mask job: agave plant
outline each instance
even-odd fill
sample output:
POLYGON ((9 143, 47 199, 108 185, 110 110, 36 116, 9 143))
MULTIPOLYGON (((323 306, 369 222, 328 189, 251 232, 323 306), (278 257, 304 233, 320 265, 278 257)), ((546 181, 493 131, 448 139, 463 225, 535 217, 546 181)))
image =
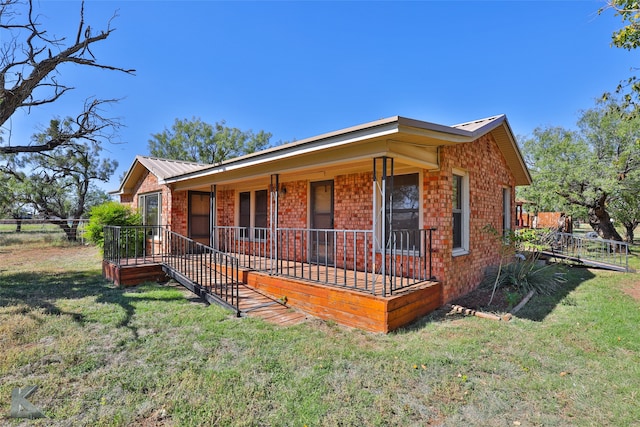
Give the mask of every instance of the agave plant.
POLYGON ((502 245, 501 259, 498 267, 487 271, 482 285, 493 285, 492 292, 489 305, 493 300, 497 289, 503 287, 513 287, 522 295, 532 291, 541 294, 552 294, 565 281, 563 272, 558 271, 557 266, 543 263, 539 261, 540 248, 545 246, 552 235, 542 230, 523 230, 519 232, 510 232, 504 236, 498 235, 496 230, 490 226, 486 226, 485 230, 501 239, 502 245))

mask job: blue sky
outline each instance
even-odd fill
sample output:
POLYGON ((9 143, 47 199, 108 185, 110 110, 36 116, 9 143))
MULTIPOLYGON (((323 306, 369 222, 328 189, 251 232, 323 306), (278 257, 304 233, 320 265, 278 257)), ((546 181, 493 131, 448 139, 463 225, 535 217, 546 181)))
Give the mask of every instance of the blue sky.
MULTIPOLYGON (((226 120, 228 126, 272 132, 272 141, 292 141, 395 115, 449 125, 505 113, 516 135, 528 135, 538 126, 574 127, 580 110, 592 107, 596 98, 606 91, 611 91, 640 64, 639 54, 610 47, 611 34, 623 24, 610 10, 598 16, 602 1, 477 1, 345 2, 102 1, 87 0, 84 17, 94 30, 103 29, 116 10, 119 16, 110 23, 116 30, 107 40, 94 45, 92 51, 101 63, 136 69, 136 76, 66 65, 57 78, 77 88, 51 106, 17 114, 12 119, 12 140, 28 137, 53 116, 75 115, 86 97, 122 98, 104 114, 122 121, 116 144, 105 144, 104 154, 121 164, 110 182, 101 186, 109 191, 118 188, 118 177, 130 166, 136 154, 147 154, 150 136, 172 126, 174 119, 198 117, 209 123, 226 120)), ((73 39, 77 30, 79 2, 40 0, 41 23, 52 34, 73 39)))

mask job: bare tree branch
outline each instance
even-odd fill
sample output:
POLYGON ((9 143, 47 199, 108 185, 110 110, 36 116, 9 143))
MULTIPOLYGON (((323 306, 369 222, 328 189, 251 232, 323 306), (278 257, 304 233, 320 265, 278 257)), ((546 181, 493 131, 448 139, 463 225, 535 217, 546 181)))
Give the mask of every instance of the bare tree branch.
MULTIPOLYGON (((65 38, 49 38, 38 21, 39 17, 34 15, 33 0, 27 0, 28 10, 23 18, 18 12, 22 4, 21 0, 0 0, 0 39, 7 40, 0 49, 0 126, 4 125, 18 109, 35 107, 54 102, 74 88, 59 81, 55 76, 61 64, 69 63, 106 70, 122 72, 133 75, 135 70, 98 62, 90 49, 91 45, 108 38, 113 31, 110 19, 106 29, 94 34, 90 26, 85 24, 84 15, 84 0, 81 4, 79 22, 75 42, 71 45, 65 45, 65 38)), ((0 146, 0 153, 39 152, 50 150, 75 138, 85 138, 92 132, 99 131, 111 122, 101 117, 97 122, 96 107, 102 103, 111 101, 95 101, 85 105, 85 110, 78 115, 78 128, 69 135, 61 135, 60 139, 48 141, 39 145, 0 146), (97 126, 98 121, 103 123, 97 126)))
MULTIPOLYGON (((60 146, 73 144, 73 141, 79 140, 83 140, 97 143, 101 140, 110 138, 110 135, 105 131, 111 129, 117 129, 120 125, 117 121, 103 117, 100 113, 100 105, 113 102, 116 100, 93 100, 87 102, 83 112, 74 119, 72 123, 61 124, 56 131, 47 133, 48 138, 33 145, 5 146, 0 146, 0 154, 33 153, 40 153, 52 150, 60 146)), ((54 119, 51 123, 57 123, 54 119)))

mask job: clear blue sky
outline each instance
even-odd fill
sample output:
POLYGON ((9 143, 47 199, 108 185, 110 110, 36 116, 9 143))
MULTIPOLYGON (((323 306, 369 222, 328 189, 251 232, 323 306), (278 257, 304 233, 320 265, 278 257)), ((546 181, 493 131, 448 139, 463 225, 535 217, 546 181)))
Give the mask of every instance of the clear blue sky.
MULTIPOLYGON (((611 11, 597 14, 604 1, 473 1, 351 2, 87 1, 85 8, 86 21, 94 30, 103 29, 116 10, 119 16, 110 24, 117 29, 107 40, 96 44, 92 50, 100 62, 138 70, 135 76, 68 65, 61 69, 58 79, 77 88, 53 105, 13 116, 13 140, 33 134, 36 124, 46 124, 51 115, 66 116, 76 113, 86 97, 123 98, 104 114, 119 118, 125 126, 119 131, 119 144, 106 144, 104 154, 119 161, 119 167, 111 182, 102 186, 109 191, 118 187, 118 177, 130 166, 136 154, 147 154, 150 135, 171 127, 174 119, 198 117, 209 124, 225 119, 228 126, 272 132, 274 142, 296 140, 394 115, 449 125, 505 113, 516 135, 528 135, 538 126, 574 127, 580 110, 590 108, 604 91, 611 91, 640 64, 639 54, 610 47, 611 33, 623 24, 611 11)), ((41 21, 52 34, 75 38, 80 2, 40 0, 41 21)))

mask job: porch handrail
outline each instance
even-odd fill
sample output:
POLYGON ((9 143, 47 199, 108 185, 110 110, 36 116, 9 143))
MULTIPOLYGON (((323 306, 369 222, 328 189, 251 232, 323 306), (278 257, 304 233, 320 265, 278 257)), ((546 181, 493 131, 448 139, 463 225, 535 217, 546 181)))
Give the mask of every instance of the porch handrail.
POLYGON ((103 227, 103 258, 116 266, 145 264, 152 261, 161 255, 160 245, 147 245, 147 236, 153 236, 153 240, 160 242, 159 237, 166 228, 163 226, 112 226, 111 225, 103 227))
POLYGON ((271 274, 317 282, 385 296, 422 281, 433 280, 432 255, 432 229, 410 230, 395 230, 389 236, 388 243, 384 250, 375 246, 374 233, 370 230, 320 229, 296 228, 277 228, 274 233, 271 228, 227 226, 215 226, 212 245, 218 250, 235 254, 239 259, 241 266, 271 274))
POLYGON ((629 271, 628 259, 629 257, 629 243, 615 240, 588 237, 575 234, 557 232, 552 245, 553 251, 567 257, 575 258, 587 262, 607 264, 617 267, 625 271, 629 271))
POLYGON ((207 293, 214 296, 240 314, 239 303, 239 285, 240 281, 239 270, 239 262, 238 258, 193 240, 175 232, 165 229, 163 241, 165 246, 162 257, 162 263, 173 270, 173 274, 177 273, 201 288, 207 293))
POLYGON ((231 255, 202 244, 161 226, 105 226, 104 231, 104 259, 118 266, 158 263, 171 270, 172 275, 190 282, 216 298, 220 302, 239 313, 239 262, 237 258, 231 255))

